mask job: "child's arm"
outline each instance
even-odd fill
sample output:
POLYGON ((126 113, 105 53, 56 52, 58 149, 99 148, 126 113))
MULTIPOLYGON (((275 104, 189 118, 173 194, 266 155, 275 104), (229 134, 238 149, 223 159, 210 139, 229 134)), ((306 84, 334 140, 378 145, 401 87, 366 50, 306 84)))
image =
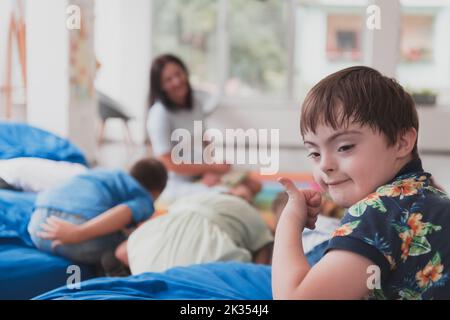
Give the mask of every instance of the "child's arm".
POLYGON ((132 211, 127 205, 118 205, 106 211, 100 215, 82 224, 78 225, 74 224, 53 216, 48 218, 45 224, 41 225, 45 232, 39 232, 38 234, 41 238, 53 240, 52 247, 63 244, 72 244, 77 243, 105 235, 120 230, 132 222, 132 211))
POLYGON ((358 299, 362 298, 368 293, 367 280, 367 267, 373 263, 367 259, 354 253, 340 250, 335 250, 328 253, 311 269, 305 256, 300 235, 305 226, 313 229, 320 206, 320 199, 315 191, 299 191, 290 180, 281 178, 280 182, 284 185, 289 196, 288 202, 282 214, 276 230, 272 268, 272 283, 274 299, 358 299))

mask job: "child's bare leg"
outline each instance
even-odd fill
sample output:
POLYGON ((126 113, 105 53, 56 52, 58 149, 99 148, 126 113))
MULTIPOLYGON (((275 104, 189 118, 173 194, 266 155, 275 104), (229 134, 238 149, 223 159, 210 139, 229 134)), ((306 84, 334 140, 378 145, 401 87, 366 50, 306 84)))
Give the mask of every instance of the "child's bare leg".
POLYGON ((129 266, 128 256, 127 247, 127 240, 125 240, 116 248, 115 253, 115 257, 120 261, 127 266, 129 266))

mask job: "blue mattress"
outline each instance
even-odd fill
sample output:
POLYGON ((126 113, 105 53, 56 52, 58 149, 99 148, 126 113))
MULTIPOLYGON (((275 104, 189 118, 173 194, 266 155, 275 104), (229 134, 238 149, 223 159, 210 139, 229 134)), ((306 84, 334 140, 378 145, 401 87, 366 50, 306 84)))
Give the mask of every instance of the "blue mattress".
POLYGON ((39 300, 54 299, 87 300, 120 300, 165 299, 185 299, 194 300, 198 299, 233 300, 245 299, 252 300, 272 300, 271 285, 271 267, 249 263, 227 262, 221 263, 212 263, 173 268, 163 273, 145 273, 124 278, 99 278, 82 282, 79 290, 62 287, 39 296, 35 298, 39 300))
MULTIPOLYGON (((26 193, 14 191, 0 190, 0 289, 0 299, 28 299, 55 288, 65 285, 67 280, 71 276, 67 272, 68 267, 74 263, 66 259, 39 251, 33 245, 27 231, 27 226, 33 207, 35 195, 30 193, 26 193)), ((92 270, 88 267, 84 266, 80 266, 82 279, 90 279, 93 275, 92 270)))
POLYGON ((41 129, 22 123, 15 123, 0 121, 0 159, 8 159, 20 157, 35 157, 59 161, 65 161, 87 165, 86 158, 79 148, 68 140, 41 129))
MULTIPOLYGON (((67 272, 67 268, 74 263, 66 259, 41 252, 34 247, 27 231, 27 226, 33 209, 35 194, 0 189, 0 299, 28 299, 50 290, 64 285, 70 276, 67 272)), ((19 123, 0 122, 0 159, 8 159, 18 157, 34 157, 78 163, 86 165, 86 160, 83 154, 77 147, 67 140, 40 129, 19 123)), ((90 279, 93 275, 92 271, 87 266, 81 266, 81 279, 90 279)))

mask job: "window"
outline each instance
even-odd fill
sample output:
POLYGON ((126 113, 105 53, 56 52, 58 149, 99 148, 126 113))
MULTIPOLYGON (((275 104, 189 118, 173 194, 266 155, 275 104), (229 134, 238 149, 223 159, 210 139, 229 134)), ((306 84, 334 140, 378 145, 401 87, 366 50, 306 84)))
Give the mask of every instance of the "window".
POLYGON ((188 1, 180 0, 154 0, 152 10, 153 14, 152 47, 153 56, 163 53, 170 52, 177 54, 187 63, 191 73, 191 81, 195 87, 211 92, 223 91, 226 95, 232 97, 279 96, 287 96, 287 60, 288 56, 286 26, 287 4, 291 1, 269 0, 264 1, 252 0, 192 0, 188 1), (220 17, 226 17, 223 24, 219 25, 220 17), (219 49, 228 53, 223 55, 219 49), (224 65, 227 69, 221 70, 224 65))
POLYGON ((439 1, 419 0, 402 0, 400 52, 399 62, 397 66, 397 77, 400 83, 406 87, 408 91, 418 96, 423 95, 432 96, 432 100, 435 100, 437 105, 446 105, 450 104, 450 38, 448 30, 450 30, 450 1, 446 0, 439 1))
POLYGON ((293 91, 294 101, 302 101, 313 85, 327 75, 349 66, 362 63, 364 58, 363 39, 367 1, 348 1, 341 5, 339 1, 312 1, 302 0, 295 8, 295 56, 294 63, 295 67, 293 91))
POLYGON ((154 0, 152 11, 152 31, 153 29, 152 51, 154 56, 164 53, 173 53, 181 57, 189 67, 190 71, 191 81, 195 87, 212 92, 217 92, 219 84, 219 76, 217 70, 218 61, 217 58, 217 1, 213 0, 154 0))
POLYGON ((401 42, 400 49, 401 61, 410 63, 423 62, 432 62, 433 58, 433 43, 434 15, 426 14, 428 15, 408 15, 406 14, 402 16, 401 25, 402 25, 401 34, 401 42))
POLYGON ((353 14, 329 14, 327 17, 327 41, 326 52, 328 60, 333 61, 361 61, 361 48, 362 28, 363 20, 361 15, 353 14))
MULTIPOLYGON (((311 87, 326 75, 352 65, 365 63, 365 41, 366 9, 370 2, 365 0, 230 0, 153 0, 153 53, 173 52, 181 56, 191 69, 191 78, 194 85, 213 92, 221 91, 228 97, 237 97, 241 105, 249 97, 271 105, 273 101, 301 101, 311 87)), ((399 55, 397 70, 397 79, 409 89, 432 89, 439 93, 439 103, 450 104, 450 39, 448 33, 450 29, 450 0, 401 0, 402 10, 399 25, 401 40, 398 45, 399 55)))
POLYGON ((288 1, 272 0, 261 1, 251 0, 228 0, 228 17, 230 53, 229 74, 226 84, 225 93, 229 96, 253 96, 257 95, 286 96, 287 88, 288 51, 287 46, 287 7, 288 1))

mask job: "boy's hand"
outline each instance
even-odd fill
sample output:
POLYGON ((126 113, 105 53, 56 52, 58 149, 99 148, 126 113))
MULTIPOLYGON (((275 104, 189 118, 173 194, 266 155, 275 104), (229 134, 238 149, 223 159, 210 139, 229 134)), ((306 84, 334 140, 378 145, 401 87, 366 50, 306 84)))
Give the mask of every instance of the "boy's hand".
POLYGON ((306 227, 310 229, 314 229, 317 218, 321 208, 321 200, 322 200, 320 192, 312 190, 300 190, 296 188, 293 182, 289 179, 283 177, 278 180, 284 187, 289 197, 288 201, 281 215, 292 215, 299 219, 301 228, 306 227))
POLYGON ((78 243, 82 241, 80 234, 80 226, 66 221, 54 216, 48 217, 45 223, 41 224, 41 228, 45 231, 38 232, 37 235, 43 239, 52 240, 52 249, 59 245, 72 244, 78 243))

